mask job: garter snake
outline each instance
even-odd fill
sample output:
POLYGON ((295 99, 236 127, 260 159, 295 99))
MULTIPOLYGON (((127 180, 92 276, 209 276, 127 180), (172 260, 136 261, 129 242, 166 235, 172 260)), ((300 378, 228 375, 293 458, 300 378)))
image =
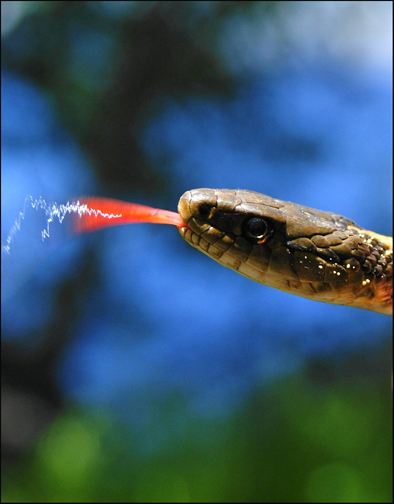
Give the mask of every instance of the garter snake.
POLYGON ((253 191, 241 190, 218 190, 205 188, 188 191, 179 199, 178 210, 186 226, 178 228, 182 237, 193 246, 223 265, 259 283, 314 300, 364 309, 390 315, 392 311, 392 287, 393 253, 392 238, 363 229, 350 220, 342 216, 279 200, 253 191))

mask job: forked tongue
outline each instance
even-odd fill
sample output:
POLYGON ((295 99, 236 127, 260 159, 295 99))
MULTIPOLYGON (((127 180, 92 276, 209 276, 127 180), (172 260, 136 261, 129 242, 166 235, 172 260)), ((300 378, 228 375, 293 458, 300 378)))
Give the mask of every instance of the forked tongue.
POLYGON ((168 224, 177 226, 178 228, 186 226, 183 222, 181 217, 178 213, 137 204, 125 202, 118 200, 96 197, 83 197, 78 199, 78 211, 75 216, 73 224, 74 231, 77 233, 82 233, 94 231, 107 227, 124 224, 141 223, 145 223, 168 224))

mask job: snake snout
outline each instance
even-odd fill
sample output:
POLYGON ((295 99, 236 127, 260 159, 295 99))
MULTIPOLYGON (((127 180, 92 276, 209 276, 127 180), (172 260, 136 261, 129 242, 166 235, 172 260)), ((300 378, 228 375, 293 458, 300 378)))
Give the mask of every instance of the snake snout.
POLYGON ((208 220, 211 216, 213 210, 217 204, 217 197, 214 190, 210 189, 196 189, 185 192, 181 197, 178 204, 178 211, 186 225, 192 219, 204 221, 208 220))

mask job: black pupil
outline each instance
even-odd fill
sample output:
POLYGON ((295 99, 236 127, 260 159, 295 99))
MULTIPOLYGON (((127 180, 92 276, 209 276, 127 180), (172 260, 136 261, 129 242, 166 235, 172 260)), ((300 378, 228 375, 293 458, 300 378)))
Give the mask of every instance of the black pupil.
POLYGON ((250 236, 254 237, 255 238, 262 238, 266 232, 267 230, 267 226, 264 220, 259 218, 252 218, 247 224, 247 230, 250 236))
POLYGON ((207 217, 210 213, 211 208, 210 207, 208 204, 204 203, 202 204, 201 204, 199 208, 199 212, 200 216, 204 218, 207 217))

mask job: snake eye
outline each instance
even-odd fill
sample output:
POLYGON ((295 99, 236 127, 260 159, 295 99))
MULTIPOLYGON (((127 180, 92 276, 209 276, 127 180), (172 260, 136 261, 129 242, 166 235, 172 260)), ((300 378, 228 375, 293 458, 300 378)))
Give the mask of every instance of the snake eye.
POLYGON ((206 203, 203 203, 199 206, 198 211, 199 213, 202 218, 207 218, 209 215, 211 211, 211 207, 210 205, 206 203))
POLYGON ((247 236, 255 240, 262 240, 268 235, 269 229, 268 223, 264 219, 255 217, 247 221, 244 226, 244 229, 247 236))

